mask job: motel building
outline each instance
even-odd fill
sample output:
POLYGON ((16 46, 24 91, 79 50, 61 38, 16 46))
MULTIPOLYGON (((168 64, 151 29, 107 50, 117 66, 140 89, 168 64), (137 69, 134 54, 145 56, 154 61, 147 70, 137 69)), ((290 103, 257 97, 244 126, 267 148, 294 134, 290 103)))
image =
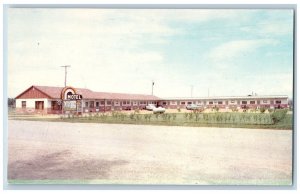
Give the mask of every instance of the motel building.
POLYGON ((259 108, 263 107, 268 108, 288 108, 288 96, 284 95, 272 96, 236 96, 228 97, 176 98, 160 98, 152 95, 136 94, 97 92, 87 89, 82 88, 64 87, 38 86, 31 86, 16 97, 16 111, 24 113, 56 114, 72 112, 82 113, 99 112, 126 110, 144 109, 149 104, 154 104, 170 109, 185 108, 189 104, 196 104, 202 107, 207 108, 219 107, 220 109, 231 108, 259 108))

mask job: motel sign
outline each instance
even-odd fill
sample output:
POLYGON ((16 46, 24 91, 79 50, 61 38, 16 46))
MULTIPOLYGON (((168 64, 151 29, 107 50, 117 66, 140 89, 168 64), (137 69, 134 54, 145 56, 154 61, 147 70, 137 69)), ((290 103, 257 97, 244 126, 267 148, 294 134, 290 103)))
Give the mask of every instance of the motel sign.
POLYGON ((74 88, 70 87, 65 87, 62 91, 61 96, 63 103, 63 109, 64 113, 65 111, 78 112, 82 112, 81 107, 82 95, 78 94, 76 94, 76 90, 74 88))
POLYGON ((82 95, 76 94, 68 94, 67 96, 67 100, 82 100, 82 95))

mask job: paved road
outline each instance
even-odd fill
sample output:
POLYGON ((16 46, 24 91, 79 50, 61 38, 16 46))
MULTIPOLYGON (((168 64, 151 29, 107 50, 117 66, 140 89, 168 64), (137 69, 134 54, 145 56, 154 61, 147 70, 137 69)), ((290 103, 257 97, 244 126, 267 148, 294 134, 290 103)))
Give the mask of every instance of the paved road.
POLYGON ((25 121, 9 120, 9 152, 8 179, 13 180, 56 180, 83 181, 87 183, 115 183, 158 184, 290 184, 292 175, 292 130, 276 130, 225 128, 207 128, 185 127, 106 124, 25 121))

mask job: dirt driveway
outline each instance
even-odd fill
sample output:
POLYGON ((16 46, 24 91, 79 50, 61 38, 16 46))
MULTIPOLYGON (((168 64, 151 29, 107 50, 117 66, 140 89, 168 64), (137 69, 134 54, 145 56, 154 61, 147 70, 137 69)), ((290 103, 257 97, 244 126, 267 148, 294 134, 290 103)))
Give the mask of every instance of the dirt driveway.
POLYGON ((287 185, 292 183, 292 130, 274 130, 226 128, 210 128, 155 126, 80 123, 46 122, 9 120, 8 131, 9 135, 8 172, 8 179, 12 182, 20 182, 28 180, 41 180, 59 183, 66 180, 72 183, 109 183, 132 184, 245 184, 282 184, 287 185))

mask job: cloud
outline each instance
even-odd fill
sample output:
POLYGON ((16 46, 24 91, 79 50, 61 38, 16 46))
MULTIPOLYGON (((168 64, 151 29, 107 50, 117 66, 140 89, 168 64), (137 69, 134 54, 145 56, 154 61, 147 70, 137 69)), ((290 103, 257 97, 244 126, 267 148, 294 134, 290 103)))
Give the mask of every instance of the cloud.
POLYGON ((250 54, 254 51, 260 47, 276 45, 278 41, 271 39, 255 39, 253 40, 235 40, 223 43, 214 48, 208 53, 208 57, 211 62, 211 65, 217 68, 221 68, 222 69, 226 68, 231 67, 236 63, 236 60, 240 59, 245 56, 250 54))
MULTIPOLYGON (((215 70, 225 70, 229 68, 234 69, 234 65, 241 63, 244 56, 251 54, 257 49, 267 46, 273 46, 277 44, 277 40, 270 38, 257 39, 257 36, 249 36, 248 39, 243 39, 238 36, 228 39, 222 33, 222 23, 228 26, 242 23, 249 20, 256 11, 242 10, 199 10, 195 9, 183 10, 179 9, 169 10, 153 9, 149 10, 139 9, 132 10, 96 9, 11 9, 9 16, 8 56, 9 66, 9 94, 13 96, 33 84, 48 85, 64 85, 64 72, 60 65, 71 65, 68 76, 68 82, 77 87, 87 87, 96 91, 139 93, 151 93, 151 80, 156 82, 154 92, 159 96, 190 96, 190 85, 194 84, 194 96, 206 96, 208 87, 217 94, 228 94, 228 88, 221 86, 225 84, 243 88, 239 81, 227 75, 216 74, 215 70), (209 42, 214 44, 207 45, 197 39, 191 44, 191 34, 199 33, 192 29, 196 26, 209 30, 211 26, 217 26, 219 33, 223 37, 214 40, 212 36, 209 42), (174 61, 175 55, 190 56, 196 56, 198 51, 196 50, 201 47, 209 51, 200 54, 206 61, 196 58, 187 58, 182 61, 174 61), (175 52, 170 49, 170 45, 178 46, 175 52), (184 46, 172 43, 185 42, 184 46), (206 66, 199 68, 200 62, 206 66), (208 49, 217 44, 219 44, 210 50, 208 49)), ((274 29, 266 27, 269 34, 274 29)))
POLYGON ((249 33, 258 35, 264 37, 272 37, 288 35, 292 35, 293 31, 293 25, 292 20, 288 21, 277 21, 265 22, 261 22, 259 23, 255 26, 250 26, 242 27, 241 30, 242 31, 246 33, 249 33))

